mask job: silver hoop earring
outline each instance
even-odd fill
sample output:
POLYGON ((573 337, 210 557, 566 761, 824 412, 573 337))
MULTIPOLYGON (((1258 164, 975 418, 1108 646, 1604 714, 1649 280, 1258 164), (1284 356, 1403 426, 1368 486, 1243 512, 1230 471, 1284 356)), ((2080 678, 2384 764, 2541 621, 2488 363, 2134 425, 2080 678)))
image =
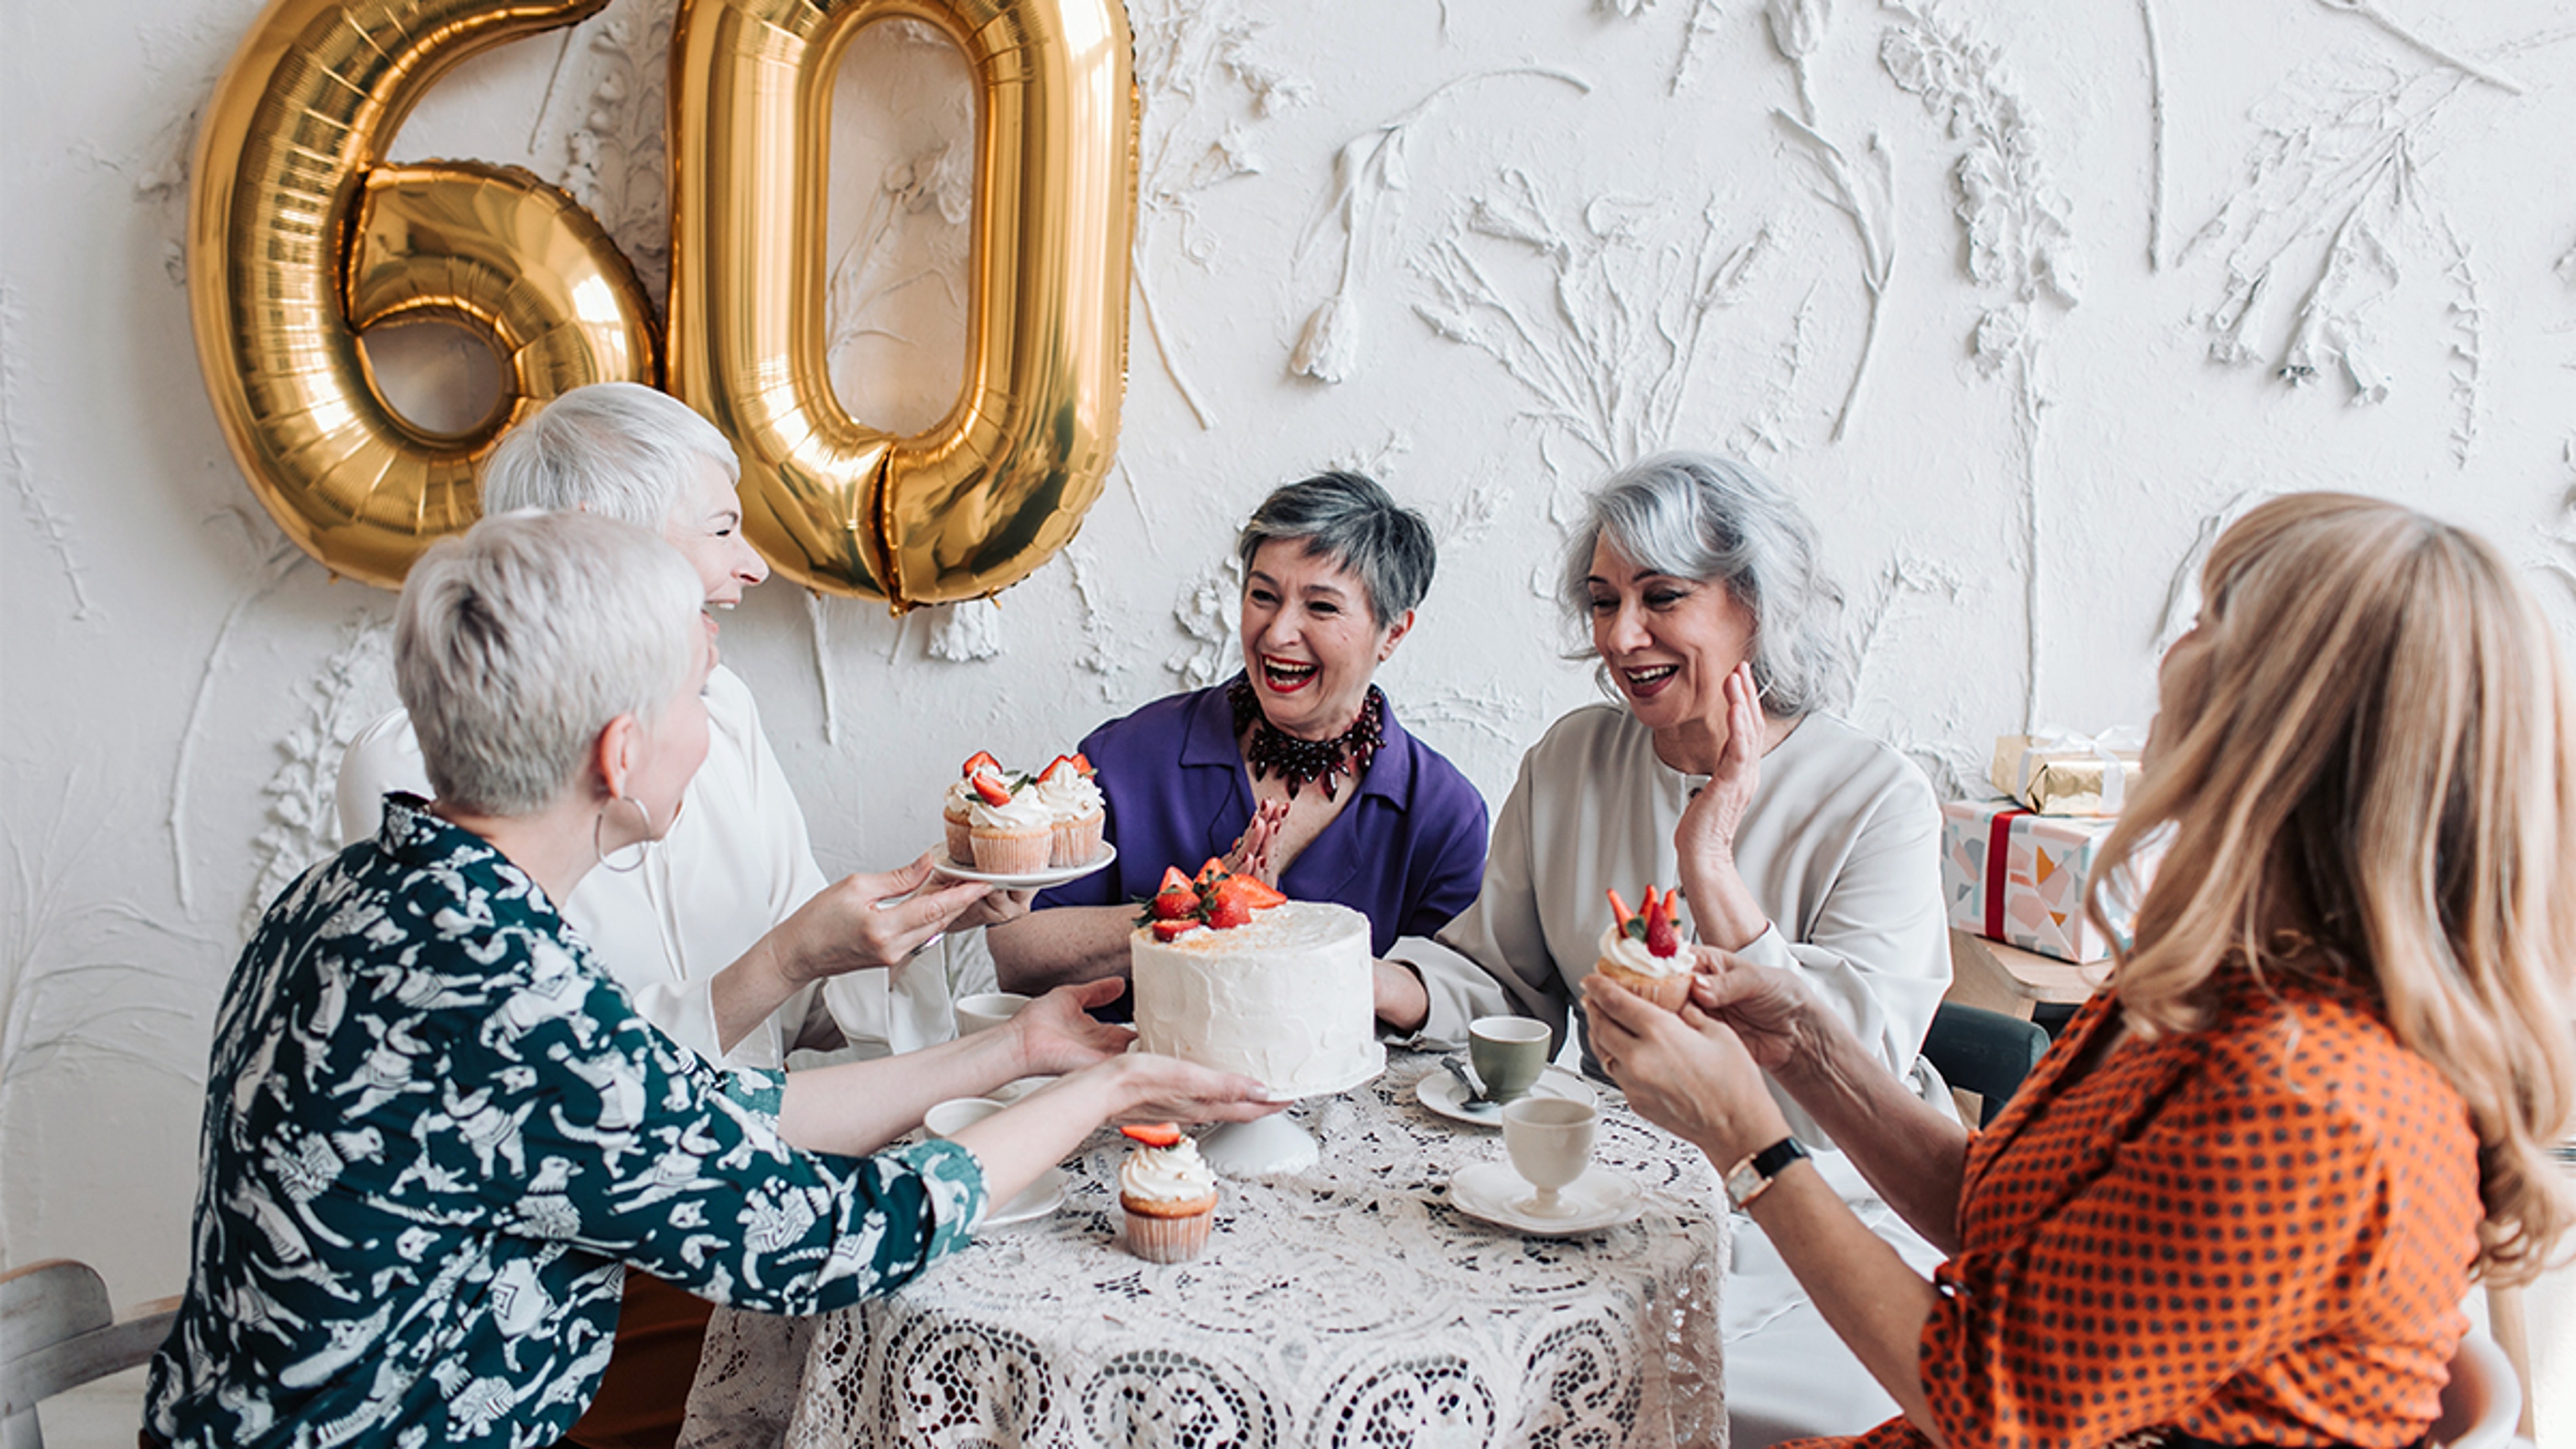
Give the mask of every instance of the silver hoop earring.
POLYGON ((618 794, 597 813, 594 820, 594 864, 615 874, 627 874, 639 869, 645 860, 652 833, 649 808, 641 802, 618 794), (629 863, 621 865, 610 862, 601 846, 606 814, 620 804, 633 804, 642 820, 644 838, 634 843, 636 854, 629 863))

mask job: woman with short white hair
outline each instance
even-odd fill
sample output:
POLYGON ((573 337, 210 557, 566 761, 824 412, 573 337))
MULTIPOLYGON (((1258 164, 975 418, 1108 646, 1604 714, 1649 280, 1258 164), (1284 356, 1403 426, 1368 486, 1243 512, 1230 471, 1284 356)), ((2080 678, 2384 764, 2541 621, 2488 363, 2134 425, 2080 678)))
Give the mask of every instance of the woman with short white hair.
POLYGON ((1029 1006, 1009 1026, 906 1056, 792 1074, 719 1070, 648 1024, 557 908, 605 858, 667 829, 709 744, 704 688, 714 660, 700 581, 671 549, 630 525, 573 512, 491 517, 416 563, 397 611, 395 669, 438 801, 393 794, 376 837, 308 870, 273 905, 237 964, 216 1018, 187 1296, 150 1372, 145 1441, 184 1448, 331 1443, 495 1446, 553 1442, 598 1388, 629 1265, 713 1301, 775 1314, 821 1312, 892 1290, 967 1240, 989 1203, 1008 1200, 1106 1120, 1130 1114, 1243 1120, 1276 1109, 1259 1083, 1123 1048, 1132 1034, 1086 1017, 1102 988, 1067 988, 1029 1006), (1066 1076, 955 1137, 875 1154, 936 1102, 1047 1072, 1066 1076))
MULTIPOLYGON (((1946 919, 1939 887, 1937 801, 1924 774, 1894 749, 1828 713, 1845 689, 1844 657, 1835 633, 1838 596, 1819 565, 1812 528, 1794 502, 1760 472, 1728 459, 1676 452, 1637 463, 1596 487, 1565 557, 1562 602, 1570 618, 1588 623, 1590 656, 1617 702, 1584 706, 1559 719, 1529 752, 1495 822, 1481 890, 1474 903, 1433 938, 1398 941, 1379 968, 1379 1016, 1427 1043, 1460 1043, 1474 1017, 1510 1012, 1547 1021, 1561 1042, 1571 1009, 1587 1074, 1606 1078, 1580 997, 1613 919, 1606 893, 1680 886, 1680 937, 1795 974, 1887 1068, 1932 1102, 1948 1094, 1917 1054, 1949 980, 1946 919)), ((1756 1447, 1792 1433, 1864 1427, 1893 1408, 1750 1225, 1742 1221, 1723 1303, 1731 1442, 1756 1447)), ((1938 1258, 1790 1106, 1833 1185, 1920 1263, 1938 1258)))
MULTIPOLYGON (((710 752, 676 820, 656 821, 657 846, 592 876, 564 909, 654 1024, 712 1061, 777 1068, 790 1050, 854 1047, 865 1057, 909 1050, 954 1036, 952 995, 990 989, 991 963, 976 940, 935 940, 945 932, 1018 916, 1026 903, 977 883, 931 885, 930 853, 894 872, 853 875, 829 886, 815 862, 802 813, 763 730, 748 687, 720 665, 709 677, 710 752)), ((769 570, 742 536, 738 459, 722 433, 673 397, 634 383, 601 383, 569 390, 507 434, 481 469, 484 512, 579 509, 655 530, 694 566, 707 609, 731 609, 769 570)), ((371 724, 349 747, 336 788, 344 841, 372 836, 386 791, 427 789, 412 725, 399 710, 371 724)))

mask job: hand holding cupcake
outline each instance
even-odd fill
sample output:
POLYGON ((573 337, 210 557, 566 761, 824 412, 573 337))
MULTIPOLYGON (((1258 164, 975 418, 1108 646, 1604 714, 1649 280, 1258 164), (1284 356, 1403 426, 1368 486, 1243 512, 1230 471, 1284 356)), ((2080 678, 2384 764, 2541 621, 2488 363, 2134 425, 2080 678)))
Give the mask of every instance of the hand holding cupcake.
POLYGON ((1678 1012, 1689 994, 1694 958, 1685 945, 1679 922, 1679 889, 1660 893, 1651 884, 1645 891, 1643 908, 1633 914, 1615 889, 1606 893, 1615 917, 1598 944, 1595 971, 1667 1011, 1678 1012))

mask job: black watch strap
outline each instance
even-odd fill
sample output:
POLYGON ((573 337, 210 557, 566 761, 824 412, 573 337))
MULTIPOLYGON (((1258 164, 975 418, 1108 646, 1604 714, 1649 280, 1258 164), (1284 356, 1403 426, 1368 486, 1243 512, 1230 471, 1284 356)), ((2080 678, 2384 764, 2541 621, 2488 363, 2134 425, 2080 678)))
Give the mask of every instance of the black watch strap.
POLYGON ((1807 1149, 1793 1136, 1786 1136, 1770 1146, 1748 1155, 1726 1173, 1723 1186, 1731 1206, 1738 1211, 1745 1210, 1791 1163, 1810 1157, 1807 1149))

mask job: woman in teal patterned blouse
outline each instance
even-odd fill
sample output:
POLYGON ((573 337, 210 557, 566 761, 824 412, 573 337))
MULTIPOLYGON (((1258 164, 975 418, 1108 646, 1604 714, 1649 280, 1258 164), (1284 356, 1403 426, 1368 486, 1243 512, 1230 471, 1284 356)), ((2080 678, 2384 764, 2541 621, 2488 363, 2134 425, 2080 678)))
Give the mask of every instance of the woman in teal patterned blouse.
POLYGON ((1107 1119, 1135 1114, 1241 1120, 1275 1109, 1258 1083, 1123 1049, 1128 1033, 1088 1021, 1088 989, 1057 991, 1010 1026, 900 1058, 781 1076, 714 1070, 645 1023, 553 906, 604 856, 665 829, 707 745, 701 688, 714 659, 696 578, 675 552, 640 529, 579 513, 491 518, 415 564, 398 610, 395 669, 440 802, 390 806, 379 835, 306 872, 272 907, 236 967, 216 1019, 188 1295, 151 1368, 145 1440, 177 1445, 539 1446, 557 1440, 590 1400, 608 1354, 626 1264, 733 1307, 802 1315, 892 1290, 967 1241, 987 1202, 1008 1200, 1107 1119), (1066 1073, 1054 1085, 946 1141, 877 1152, 936 1102, 1037 1073, 1066 1073))

